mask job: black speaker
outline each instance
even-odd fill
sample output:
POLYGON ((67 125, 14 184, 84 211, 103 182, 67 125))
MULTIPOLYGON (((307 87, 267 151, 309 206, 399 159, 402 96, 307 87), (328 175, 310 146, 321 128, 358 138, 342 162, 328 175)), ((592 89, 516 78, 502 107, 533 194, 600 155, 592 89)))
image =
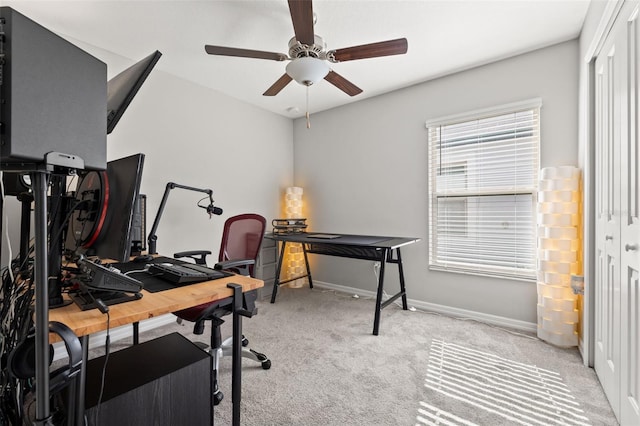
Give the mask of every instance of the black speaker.
POLYGON ((106 64, 49 30, 9 7, 0 7, 0 51, 4 54, 0 66, 0 118, 1 122, 0 141, 0 162, 21 167, 25 164, 62 163, 70 162, 75 165, 78 157, 84 161, 84 168, 102 170, 106 169, 107 68, 106 64))
POLYGON ((6 196, 16 196, 22 193, 29 192, 31 188, 29 181, 28 183, 29 176, 24 174, 14 173, 10 173, 4 172, 2 177, 3 181, 4 191, 6 196))

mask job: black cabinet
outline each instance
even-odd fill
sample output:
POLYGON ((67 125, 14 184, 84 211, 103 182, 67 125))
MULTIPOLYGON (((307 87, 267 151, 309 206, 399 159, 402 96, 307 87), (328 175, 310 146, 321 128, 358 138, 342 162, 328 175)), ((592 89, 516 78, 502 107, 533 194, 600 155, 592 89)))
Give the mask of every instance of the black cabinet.
POLYGON ((211 356, 178 333, 173 333, 111 354, 107 360, 101 404, 97 405, 101 390, 102 373, 105 362, 105 356, 93 359, 87 363, 86 392, 85 404, 88 424, 105 426, 146 425, 213 425, 213 413, 211 371, 211 356))

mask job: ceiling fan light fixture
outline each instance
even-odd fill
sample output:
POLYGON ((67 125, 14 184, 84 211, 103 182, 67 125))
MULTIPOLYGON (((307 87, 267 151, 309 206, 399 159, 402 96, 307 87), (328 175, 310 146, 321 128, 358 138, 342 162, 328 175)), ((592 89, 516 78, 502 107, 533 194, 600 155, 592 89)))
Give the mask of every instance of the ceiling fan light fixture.
POLYGON ((329 65, 324 60, 311 57, 301 57, 292 60, 286 67, 286 73, 297 82, 303 85, 308 86, 316 83, 324 78, 330 71, 329 65))

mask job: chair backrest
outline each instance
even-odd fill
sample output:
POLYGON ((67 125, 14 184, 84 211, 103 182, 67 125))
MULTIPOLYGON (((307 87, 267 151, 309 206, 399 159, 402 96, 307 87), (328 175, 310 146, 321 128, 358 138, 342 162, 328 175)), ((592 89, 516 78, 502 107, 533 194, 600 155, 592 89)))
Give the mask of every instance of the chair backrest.
MULTIPOLYGON (((231 260, 250 259, 257 260, 264 235, 266 226, 266 220, 263 216, 256 214, 242 214, 228 218, 225 222, 218 260, 219 262, 231 260)), ((254 267, 252 264, 249 268, 250 275, 254 277, 254 267)))

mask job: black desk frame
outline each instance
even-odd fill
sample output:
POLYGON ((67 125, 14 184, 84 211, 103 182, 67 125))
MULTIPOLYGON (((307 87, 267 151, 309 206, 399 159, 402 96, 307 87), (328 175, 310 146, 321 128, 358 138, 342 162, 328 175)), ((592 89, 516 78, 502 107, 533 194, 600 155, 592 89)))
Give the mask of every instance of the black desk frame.
POLYGON ((401 297, 403 311, 408 309, 403 266, 400 247, 420 240, 416 238, 376 237, 341 235, 334 239, 313 238, 313 234, 301 233, 298 234, 268 234, 264 237, 280 242, 280 249, 276 271, 276 275, 272 292, 271 303, 275 303, 277 293, 279 285, 303 278, 308 278, 309 286, 313 289, 313 282, 308 260, 308 253, 365 260, 375 261, 380 263, 374 320, 373 335, 378 335, 381 311, 396 300, 401 297), (302 245, 306 270, 305 274, 286 280, 280 280, 281 267, 287 243, 298 243, 302 245), (387 263, 393 263, 398 265, 400 291, 383 302, 385 268, 387 263), (353 244, 346 242, 343 238, 375 238, 377 242, 353 244))

